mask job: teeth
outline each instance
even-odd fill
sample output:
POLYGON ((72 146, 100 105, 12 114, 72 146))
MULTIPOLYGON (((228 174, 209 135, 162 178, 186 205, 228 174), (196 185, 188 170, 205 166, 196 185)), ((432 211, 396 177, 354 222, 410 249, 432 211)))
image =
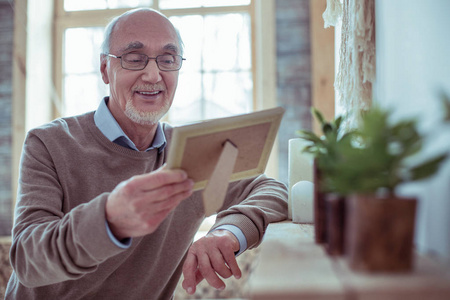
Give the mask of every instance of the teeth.
POLYGON ((147 95, 155 95, 159 93, 159 91, 155 91, 153 92, 139 92, 140 94, 147 95))

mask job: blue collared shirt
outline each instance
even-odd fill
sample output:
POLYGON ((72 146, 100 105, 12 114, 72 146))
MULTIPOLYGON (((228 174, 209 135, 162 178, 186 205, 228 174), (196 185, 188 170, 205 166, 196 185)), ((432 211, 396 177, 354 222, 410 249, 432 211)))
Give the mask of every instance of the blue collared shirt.
MULTIPOLYGON (((94 122, 101 132, 111 141, 117 144, 134 150, 139 151, 135 145, 122 129, 111 113, 107 105, 109 98, 105 97, 100 103, 98 108, 94 114, 94 122)), ((240 245, 240 249, 237 256, 247 249, 247 242, 244 234, 239 228, 233 225, 222 225, 214 230, 224 229, 229 231, 235 235, 238 240, 240 245)), ((163 151, 167 144, 164 132, 160 124, 158 124, 154 139, 151 145, 144 151, 148 151, 154 149, 158 149, 159 152, 163 151)), ((113 235, 107 222, 106 223, 106 228, 109 236, 114 243, 119 247, 125 249, 131 246, 131 239, 127 239, 120 241, 113 235)))
MULTIPOLYGON (((111 141, 117 144, 134 150, 139 151, 133 142, 124 132, 120 126, 111 113, 107 105, 108 97, 106 97, 101 101, 97 110, 94 115, 94 120, 96 125, 105 136, 111 141)), ((144 151, 148 151, 154 149, 158 149, 159 152, 162 152, 166 146, 167 142, 164 133, 160 124, 158 124, 154 139, 151 145, 144 151)))

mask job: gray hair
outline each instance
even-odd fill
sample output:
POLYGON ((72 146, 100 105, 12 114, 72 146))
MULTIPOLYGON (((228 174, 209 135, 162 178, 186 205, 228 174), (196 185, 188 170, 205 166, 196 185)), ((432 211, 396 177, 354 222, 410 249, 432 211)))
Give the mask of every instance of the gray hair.
MULTIPOLYGON (((110 50, 110 42, 113 30, 118 21, 123 17, 127 16, 138 11, 149 11, 157 13, 167 19, 169 19, 167 17, 158 11, 150 8, 138 8, 136 9, 130 10, 126 12, 121 15, 114 17, 108 24, 105 29, 104 34, 104 39, 101 45, 101 53, 104 54, 108 54, 110 50)), ((180 55, 183 55, 184 49, 184 44, 178 29, 172 24, 176 33, 178 40, 178 41, 180 48, 180 55)))

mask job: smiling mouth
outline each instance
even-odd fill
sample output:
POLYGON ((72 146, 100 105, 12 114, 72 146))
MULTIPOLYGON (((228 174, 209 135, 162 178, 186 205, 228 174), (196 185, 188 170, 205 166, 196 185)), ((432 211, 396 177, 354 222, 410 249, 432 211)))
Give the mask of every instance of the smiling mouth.
POLYGON ((152 96, 157 95, 161 93, 161 91, 136 91, 136 93, 141 95, 148 96, 152 96))

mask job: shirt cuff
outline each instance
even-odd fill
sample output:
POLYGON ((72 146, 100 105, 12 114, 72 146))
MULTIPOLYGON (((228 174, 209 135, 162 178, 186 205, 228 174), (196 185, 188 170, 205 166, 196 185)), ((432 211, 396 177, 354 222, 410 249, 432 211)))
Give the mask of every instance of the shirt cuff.
POLYGON ((234 236, 238 239, 240 247, 239 251, 235 252, 235 255, 238 256, 242 253, 247 249, 247 241, 245 236, 241 230, 241 229, 236 226, 232 225, 229 225, 225 224, 227 225, 222 225, 214 229, 213 231, 221 229, 230 231, 234 236))
POLYGON ((109 237, 114 244, 123 249, 128 249, 131 245, 131 238, 127 238, 121 241, 118 240, 114 235, 111 230, 107 221, 105 221, 106 229, 109 237))

